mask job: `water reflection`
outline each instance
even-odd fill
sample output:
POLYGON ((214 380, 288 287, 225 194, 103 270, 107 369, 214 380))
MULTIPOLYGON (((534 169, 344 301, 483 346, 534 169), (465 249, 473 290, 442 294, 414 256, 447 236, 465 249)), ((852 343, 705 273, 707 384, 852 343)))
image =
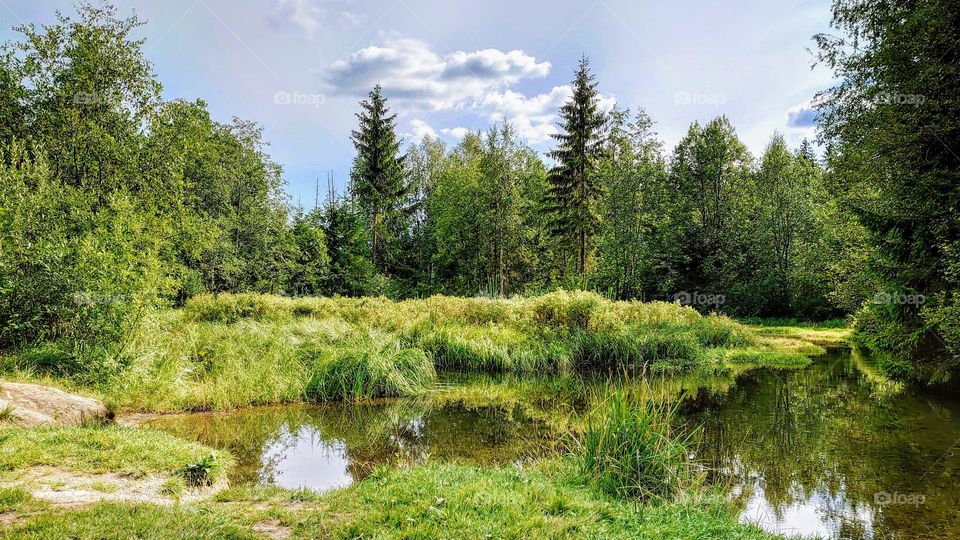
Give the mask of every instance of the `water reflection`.
POLYGON ((686 418, 701 424, 699 457, 711 467, 717 480, 731 483, 731 497, 741 506, 743 520, 754 522, 771 531, 839 538, 960 538, 960 493, 954 487, 960 475, 960 461, 951 450, 960 437, 960 408, 956 400, 932 397, 902 387, 897 389, 871 371, 869 361, 853 351, 834 351, 802 371, 757 370, 742 375, 726 395, 711 401, 690 402, 684 409, 686 418))
POLYGON ((428 457, 444 460, 456 459, 483 465, 509 462, 547 452, 558 436, 544 424, 529 417, 517 406, 468 406, 458 402, 437 408, 424 400, 385 403, 333 404, 255 408, 228 413, 182 415, 154 420, 149 425, 219 448, 228 449, 238 458, 230 477, 233 483, 258 482, 293 488, 300 487, 321 490, 342 486, 365 478, 376 466, 404 461, 421 461, 428 457))
MULTIPOLYGON (((854 351, 833 351, 802 371, 764 369, 657 379, 644 389, 658 396, 680 398, 679 411, 688 428, 696 428, 697 458, 709 469, 712 480, 728 488, 731 500, 740 508, 742 519, 776 532, 848 539, 960 538, 960 455, 960 402, 954 397, 938 396, 884 380, 869 359, 854 351)), ((361 404, 331 404, 250 409, 226 414, 191 415, 158 420, 153 425, 216 447, 230 449, 239 460, 231 481, 265 483, 322 490, 363 479, 378 465, 430 458, 485 464, 504 463, 552 452, 568 424, 589 409, 591 402, 603 397, 604 379, 447 376, 440 390, 423 399, 361 404)))

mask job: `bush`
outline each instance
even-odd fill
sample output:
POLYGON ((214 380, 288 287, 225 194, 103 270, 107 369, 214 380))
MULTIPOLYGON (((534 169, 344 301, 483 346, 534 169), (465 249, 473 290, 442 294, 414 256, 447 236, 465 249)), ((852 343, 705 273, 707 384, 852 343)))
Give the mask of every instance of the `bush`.
POLYGON ((14 144, 7 156, 0 156, 0 348, 29 348, 38 343, 55 343, 26 357, 27 367, 38 371, 86 375, 90 378, 100 378, 113 370, 104 370, 104 362, 118 352, 124 339, 138 322, 138 314, 153 303, 157 293, 167 287, 158 256, 163 226, 136 207, 131 197, 119 191, 108 195, 86 192, 53 178, 44 161, 31 158, 25 148, 14 144))

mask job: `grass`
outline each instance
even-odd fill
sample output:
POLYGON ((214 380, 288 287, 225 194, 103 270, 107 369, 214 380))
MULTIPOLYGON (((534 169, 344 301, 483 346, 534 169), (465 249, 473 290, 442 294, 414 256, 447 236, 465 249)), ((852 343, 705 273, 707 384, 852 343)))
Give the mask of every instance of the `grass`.
POLYGON ((751 330, 762 339, 786 341, 800 341, 824 347, 843 347, 849 345, 853 334, 853 330, 845 319, 838 319, 816 323, 804 322, 788 319, 746 319, 741 321, 748 325, 751 330))
POLYGON ((663 400, 648 398, 623 389, 612 389, 606 392, 606 397, 588 418, 582 433, 577 438, 574 454, 581 476, 602 492, 612 496, 645 500, 670 498, 694 487, 696 476, 687 460, 689 450, 687 440, 673 435, 674 406, 663 400))
POLYGON ((542 466, 478 468, 454 464, 431 464, 421 467, 378 470, 372 479, 322 498, 323 509, 297 524, 293 530, 321 538, 729 538, 767 538, 761 531, 737 524, 735 517, 721 500, 709 498, 644 507, 603 495, 583 485, 564 464, 554 462, 542 466))
MULTIPOLYGON (((241 406, 328 400, 352 400, 422 394, 434 385, 436 370, 458 370, 467 372, 561 374, 587 370, 677 373, 722 367, 725 350, 777 350, 785 345, 721 315, 702 316, 693 309, 675 304, 610 301, 594 293, 560 291, 536 297, 503 299, 436 297, 395 302, 384 298, 291 298, 253 294, 200 295, 181 308, 150 312, 140 323, 119 357, 104 361, 118 368, 113 376, 80 390, 104 399, 111 408, 128 411, 171 412, 190 410, 223 410, 241 406)), ((4 358, 0 367, 9 379, 40 380, 76 391, 76 383, 44 372, 27 354, 4 358)))
POLYGON ((20 487, 0 487, 0 513, 12 511, 33 500, 31 493, 20 487))
POLYGON ((13 405, 9 404, 0 409, 0 423, 8 423, 14 420, 14 409, 13 405))
MULTIPOLYGON (((15 477, 29 468, 42 466, 67 469, 81 473, 101 473, 110 472, 137 477, 149 474, 176 475, 188 465, 210 457, 212 450, 199 444, 186 441, 156 430, 113 426, 109 427, 21 428, 8 428, 0 430, 0 477, 15 477)), ((219 452, 214 459, 218 466, 210 472, 214 478, 219 478, 232 462, 232 457, 227 452, 219 452)))
POLYGON ((406 396, 420 394, 432 386, 436 378, 433 363, 422 350, 404 347, 396 340, 384 335, 371 338, 365 341, 333 349, 320 349, 315 354, 319 357, 313 360, 312 374, 305 390, 306 396, 316 401, 350 399, 356 400, 370 398, 392 396, 406 396))
POLYGON ((33 517, 23 525, 18 525, 0 533, 0 538, 19 539, 42 539, 65 538, 89 539, 168 538, 215 539, 252 539, 260 537, 248 529, 240 526, 218 513, 197 511, 191 508, 175 507, 171 508, 146 504, 131 505, 118 503, 102 503, 81 510, 45 512, 33 517))
POLYGON ((429 463, 419 467, 380 468, 369 479, 346 488, 318 495, 304 490, 288 490, 259 486, 235 488, 220 493, 213 502, 170 507, 102 503, 88 509, 51 511, 39 514, 9 530, 4 538, 252 538, 256 524, 270 523, 287 528, 292 538, 381 538, 503 538, 670 539, 708 538, 725 539, 759 539, 776 538, 752 526, 738 523, 735 512, 720 497, 710 494, 643 506, 601 494, 574 478, 574 471, 561 459, 523 467, 513 466, 480 468, 459 464, 429 463))
POLYGON ((781 345, 724 316, 701 316, 695 310, 670 303, 614 302, 592 293, 559 291, 537 297, 502 299, 436 297, 395 302, 384 298, 291 298, 251 294, 200 296, 190 300, 182 309, 161 311, 145 318, 116 364, 127 367, 95 389, 121 409, 160 412, 227 409, 247 405, 328 400, 351 400, 422 394, 434 385, 436 369, 494 373, 568 373, 579 370, 680 372, 721 366, 726 350, 776 350, 781 345))

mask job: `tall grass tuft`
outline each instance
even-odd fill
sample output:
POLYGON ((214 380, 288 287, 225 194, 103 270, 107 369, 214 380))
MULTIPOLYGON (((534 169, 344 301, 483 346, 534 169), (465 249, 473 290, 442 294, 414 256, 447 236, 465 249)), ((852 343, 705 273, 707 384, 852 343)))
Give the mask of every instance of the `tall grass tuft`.
POLYGON ((672 426, 675 408, 664 400, 648 397, 642 397, 631 391, 614 388, 589 416, 585 427, 577 440, 574 455, 581 474, 594 487, 611 496, 646 500, 655 498, 668 499, 681 493, 697 480, 691 464, 687 461, 689 437, 677 437, 672 426))
POLYGON ((405 396, 419 394, 430 388, 437 379, 432 361, 422 350, 403 347, 400 342, 384 334, 375 334, 366 339, 332 348, 321 348, 313 362, 313 372, 306 388, 306 396, 316 401, 333 400, 356 400, 390 396, 405 396))

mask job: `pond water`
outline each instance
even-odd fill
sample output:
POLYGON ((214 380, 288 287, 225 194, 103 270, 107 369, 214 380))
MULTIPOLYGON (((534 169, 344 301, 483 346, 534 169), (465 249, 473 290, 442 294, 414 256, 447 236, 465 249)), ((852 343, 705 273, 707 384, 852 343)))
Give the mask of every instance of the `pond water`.
MULTIPOLYGON (((679 411, 685 428, 694 431, 698 461, 708 466, 712 480, 724 486, 741 512, 741 518, 775 532, 848 539, 960 538, 960 399, 900 386, 878 377, 869 359, 853 350, 833 350, 803 370, 756 369, 722 376, 674 378, 654 381, 654 389, 680 400, 679 411)), ((186 415, 157 419, 150 425, 233 452, 238 461, 231 480, 324 490, 361 480, 378 465, 427 459, 456 460, 483 465, 520 461, 553 452, 564 436, 558 428, 565 416, 586 410, 599 385, 589 381, 448 376, 435 393, 424 398, 371 403, 255 408, 229 413, 186 415)))

